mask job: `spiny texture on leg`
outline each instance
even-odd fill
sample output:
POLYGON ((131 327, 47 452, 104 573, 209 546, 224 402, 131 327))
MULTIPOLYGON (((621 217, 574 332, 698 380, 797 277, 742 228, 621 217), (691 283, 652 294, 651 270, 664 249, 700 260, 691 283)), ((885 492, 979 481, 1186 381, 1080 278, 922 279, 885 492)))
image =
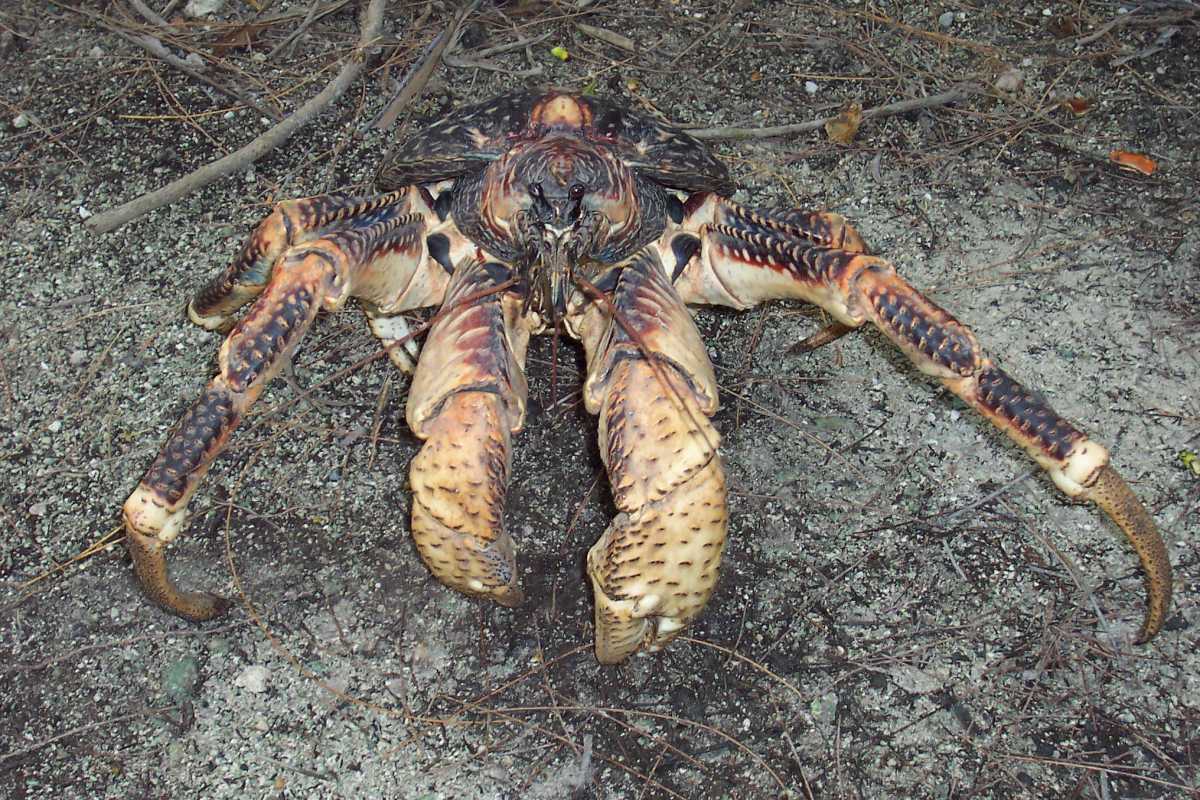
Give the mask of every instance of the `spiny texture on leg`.
POLYGON ((284 264, 244 318, 227 337, 219 356, 219 374, 211 380, 195 405, 185 414, 137 487, 125 503, 123 513, 129 550, 133 557, 135 571, 146 593, 164 608, 188 619, 203 620, 223 612, 226 602, 213 594, 180 591, 169 577, 165 557, 166 546, 177 537, 185 525, 188 502, 216 457, 222 452, 241 417, 289 357, 311 323, 324 296, 330 291, 334 275, 327 258, 302 254, 284 264))
POLYGON ((698 240, 698 247, 686 248, 673 241, 673 250, 688 255, 688 262, 673 269, 676 288, 687 303, 714 304, 744 309, 771 298, 796 298, 824 305, 840 322, 853 323, 839 308, 829 308, 830 284, 839 284, 839 273, 860 269, 857 263, 821 263, 813 258, 816 253, 834 251, 849 258, 860 257, 869 264, 868 248, 859 233, 839 215, 827 212, 765 211, 750 209, 714 195, 697 195, 688 201, 682 231, 674 236, 698 240))
POLYGON ((1159 631, 1168 613, 1171 594, 1171 571, 1164 543, 1148 513, 1110 465, 1107 451, 1056 413, 1045 401, 1026 389, 991 362, 970 330, 911 286, 887 262, 866 254, 865 244, 838 217, 827 220, 786 212, 755 212, 707 194, 689 199, 680 232, 673 233, 659 250, 687 258, 675 267, 675 286, 686 301, 744 308, 770 298, 794 298, 821 305, 837 322, 818 342, 871 322, 896 344, 920 371, 939 380, 1021 446, 1069 497, 1094 501, 1123 531, 1138 555, 1147 576, 1148 608, 1138 639, 1145 642, 1159 631))
POLYGON ((645 360, 626 359, 614 368, 600 412, 602 451, 619 513, 588 553, 587 565, 595 596, 596 656, 601 663, 619 663, 640 649, 658 650, 692 622, 705 607, 716 583, 727 530, 726 492, 722 465, 716 450, 719 437, 687 383, 670 367, 655 368, 645 360))
POLYGON ((234 260, 195 295, 188 307, 189 317, 197 324, 210 330, 228 330, 232 324, 232 315, 264 289, 278 260, 289 248, 326 236, 340 228, 376 224, 385 218, 397 219, 409 225, 422 225, 425 205, 413 191, 402 191, 366 198, 333 194, 283 201, 258 225, 234 260))
POLYGON ((409 469, 413 495, 412 530, 419 554, 437 579, 447 586, 473 596, 487 597, 509 607, 521 602, 513 543, 504 527, 503 513, 510 463, 510 436, 522 426, 527 391, 522 366, 530 331, 520 313, 521 298, 503 292, 487 293, 507 283, 511 273, 504 265, 475 262, 462 265, 453 275, 438 321, 430 330, 413 381, 406 412, 411 429, 425 442, 409 469))

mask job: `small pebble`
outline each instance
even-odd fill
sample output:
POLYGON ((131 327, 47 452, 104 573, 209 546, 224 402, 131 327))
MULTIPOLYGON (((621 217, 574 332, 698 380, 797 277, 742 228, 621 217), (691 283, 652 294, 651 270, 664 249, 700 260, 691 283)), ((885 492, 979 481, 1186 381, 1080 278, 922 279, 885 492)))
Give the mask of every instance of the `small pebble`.
POLYGON ((815 94, 818 90, 818 86, 815 82, 811 81, 806 81, 804 87, 806 92, 811 95, 815 94))
POLYGON ((48 507, 46 502, 39 502, 29 507, 29 513, 34 516, 41 517, 47 513, 48 507))
POLYGON ((200 671, 198 660, 188 655, 168 666, 163 675, 162 684, 163 692, 176 701, 183 701, 193 696, 199 683, 200 671))
POLYGON ((947 11, 939 16, 938 21, 939 26, 943 28, 949 28, 955 22, 955 13, 951 11, 947 11))
POLYGON ((71 352, 68 358, 70 365, 76 367, 82 366, 89 361, 88 352, 78 349, 71 352))
POLYGON ((224 0, 189 0, 184 9, 184 14, 189 17, 194 18, 206 16, 215 13, 221 9, 224 4, 224 0))
POLYGON ((12 127, 19 130, 26 128, 30 123, 29 117, 25 112, 20 113, 12 119, 12 127))
POLYGON ((63 425, 62 420, 55 420, 48 424, 48 429, 50 433, 55 434, 61 432, 63 425))
POLYGON ((266 690, 269 671, 265 667, 258 665, 251 665, 242 670, 233 683, 251 693, 260 693, 266 690))

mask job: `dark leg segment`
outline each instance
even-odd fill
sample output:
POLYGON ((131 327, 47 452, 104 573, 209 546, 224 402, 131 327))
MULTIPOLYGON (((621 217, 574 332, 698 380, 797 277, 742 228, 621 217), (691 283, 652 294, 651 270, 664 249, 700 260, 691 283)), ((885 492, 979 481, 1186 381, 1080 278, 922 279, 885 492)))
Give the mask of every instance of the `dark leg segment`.
POLYGON ((332 286, 333 269, 325 255, 313 253, 280 264, 269 287, 224 342, 219 359, 220 369, 193 408, 187 413, 124 506, 127 539, 137 575, 146 593, 163 607, 185 618, 203 621, 222 612, 226 602, 212 594, 179 591, 168 576, 164 549, 184 529, 188 502, 216 456, 223 450, 241 417, 283 365, 311 323, 320 304, 332 286))

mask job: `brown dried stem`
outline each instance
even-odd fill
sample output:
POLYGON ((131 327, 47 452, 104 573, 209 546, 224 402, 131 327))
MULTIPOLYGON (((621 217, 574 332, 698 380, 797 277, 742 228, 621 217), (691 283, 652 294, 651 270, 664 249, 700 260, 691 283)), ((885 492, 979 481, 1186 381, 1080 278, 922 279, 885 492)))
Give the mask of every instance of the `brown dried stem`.
POLYGON ((441 34, 428 45, 421 60, 412 66, 401 81, 400 89, 372 124, 376 130, 386 130, 394 124, 401 111, 416 97, 428 82, 448 46, 457 39, 459 29, 468 16, 476 10, 480 4, 480 0, 475 0, 454 15, 441 34))
POLYGON ((378 37, 387 0, 371 0, 364 13, 359 43, 332 82, 288 117, 238 150, 206 165, 168 185, 92 217, 83 224, 94 233, 109 232, 146 213, 174 202, 194 191, 242 169, 280 146, 300 129, 311 122, 352 85, 364 68, 364 51, 378 37))
MULTIPOLYGON (((735 140, 758 139, 780 137, 822 129, 835 116, 831 116, 801 123, 759 128, 717 127, 693 129, 686 131, 693 137, 703 140, 735 140)), ((962 100, 971 95, 980 91, 977 87, 962 85, 953 89, 931 96, 900 101, 867 109, 862 112, 863 119, 906 113, 911 111, 948 105, 962 100)))

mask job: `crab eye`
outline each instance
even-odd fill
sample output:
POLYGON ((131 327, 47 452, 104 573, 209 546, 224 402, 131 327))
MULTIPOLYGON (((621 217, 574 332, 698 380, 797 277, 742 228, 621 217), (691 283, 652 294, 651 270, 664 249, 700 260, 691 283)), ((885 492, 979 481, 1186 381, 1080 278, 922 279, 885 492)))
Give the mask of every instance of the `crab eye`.
POLYGON ((575 183, 570 186, 569 191, 569 197, 573 200, 579 200, 586 194, 587 189, 583 184, 575 183))

